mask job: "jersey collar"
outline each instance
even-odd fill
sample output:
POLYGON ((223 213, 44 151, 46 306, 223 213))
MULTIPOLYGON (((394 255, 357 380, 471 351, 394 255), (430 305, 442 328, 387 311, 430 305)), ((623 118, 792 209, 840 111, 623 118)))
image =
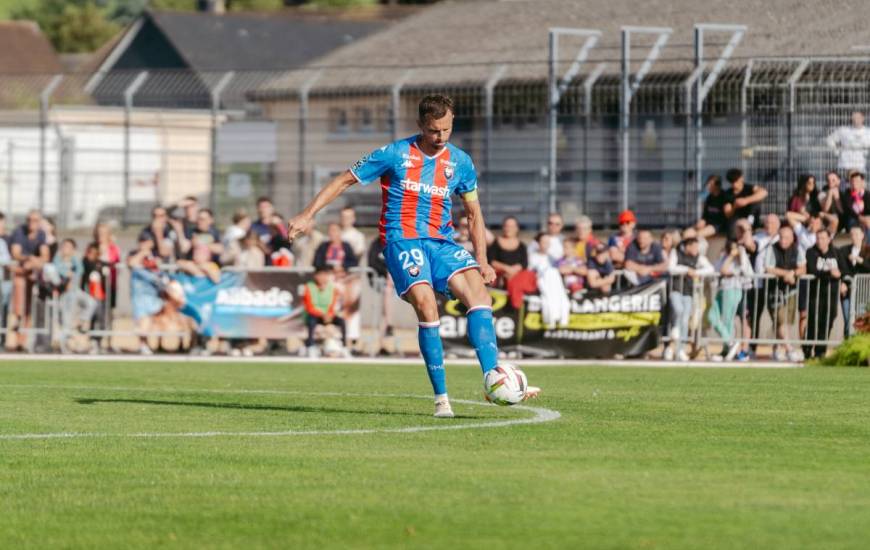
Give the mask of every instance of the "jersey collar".
POLYGON ((429 156, 424 152, 422 150, 417 143, 419 136, 415 136, 412 143, 413 147, 417 148, 420 153, 427 159, 433 159, 437 158, 443 154, 447 149, 447 144, 437 153, 433 156, 429 156))

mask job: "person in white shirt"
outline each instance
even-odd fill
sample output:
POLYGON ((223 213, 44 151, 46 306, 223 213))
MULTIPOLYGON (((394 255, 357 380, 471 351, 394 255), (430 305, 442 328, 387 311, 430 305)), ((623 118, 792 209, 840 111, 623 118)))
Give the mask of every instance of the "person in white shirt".
POLYGON ((534 243, 538 245, 535 252, 529 253, 528 269, 535 272, 537 285, 540 295, 542 308, 541 312, 544 325, 549 328, 554 328, 561 325, 567 325, 570 319, 570 313, 571 303, 568 297, 561 275, 552 257, 542 250, 549 250, 553 236, 542 232, 537 235, 534 243))
POLYGON ((695 285, 699 283, 702 277, 713 273, 713 267, 705 256, 700 254, 700 247, 698 239, 693 236, 684 239, 672 252, 669 257, 667 269, 672 278, 671 291, 669 297, 669 301, 671 312, 671 327, 670 331, 671 343, 664 351, 664 360, 671 360, 688 361, 689 357, 683 349, 688 338, 689 322, 694 306, 695 285))
POLYGON ((845 174, 854 170, 866 172, 866 158, 867 150, 870 146, 870 132, 864 125, 864 114, 857 111, 852 113, 851 120, 851 126, 841 126, 829 135, 826 140, 827 145, 838 157, 838 169, 845 174))
MULTIPOLYGON (((762 277, 766 272, 766 260, 768 249, 779 241, 779 230, 781 226, 780 218, 775 214, 771 213, 764 218, 763 229, 754 235, 751 242, 744 238, 744 245, 750 257, 756 276, 753 287, 748 291, 747 308, 749 329, 752 338, 758 338, 762 319, 768 294, 772 291, 772 279, 762 277)), ((751 226, 746 224, 743 231, 751 231, 751 226)), ((750 344, 750 350, 755 351, 755 344, 750 344)))
MULTIPOLYGON (((544 232, 550 237, 546 251, 547 255, 554 261, 562 259, 564 255, 563 238, 561 233, 564 226, 564 222, 562 216, 557 213, 551 213, 548 217, 547 222, 547 226, 544 232)), ((529 255, 536 253, 539 249, 537 240, 529 244, 528 249, 529 255)))
POLYGON ((355 227, 356 218, 354 209, 348 206, 343 208, 340 213, 341 240, 349 244, 357 258, 361 258, 366 249, 366 242, 364 234, 355 227))

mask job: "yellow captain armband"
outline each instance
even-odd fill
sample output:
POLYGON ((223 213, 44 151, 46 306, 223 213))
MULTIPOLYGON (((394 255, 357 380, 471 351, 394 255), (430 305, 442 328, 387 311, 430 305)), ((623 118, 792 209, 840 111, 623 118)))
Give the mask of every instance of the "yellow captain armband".
POLYGON ((478 201, 478 193, 477 189, 472 190, 472 191, 462 194, 461 197, 465 202, 471 202, 478 201))

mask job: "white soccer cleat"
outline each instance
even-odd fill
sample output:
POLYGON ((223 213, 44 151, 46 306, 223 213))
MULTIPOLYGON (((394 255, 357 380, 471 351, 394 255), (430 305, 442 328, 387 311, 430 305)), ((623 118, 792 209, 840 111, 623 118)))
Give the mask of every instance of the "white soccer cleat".
POLYGON ((435 407, 434 418, 453 418, 454 416, 449 400, 446 397, 436 400, 435 407))
POLYGON ((541 387, 533 386, 529 385, 531 386, 527 386, 526 391, 524 395, 523 400, 524 401, 537 398, 541 392, 541 387))
POLYGON ((680 350, 676 355, 677 360, 681 362, 686 362, 690 361, 690 357, 689 356, 684 350, 680 350))

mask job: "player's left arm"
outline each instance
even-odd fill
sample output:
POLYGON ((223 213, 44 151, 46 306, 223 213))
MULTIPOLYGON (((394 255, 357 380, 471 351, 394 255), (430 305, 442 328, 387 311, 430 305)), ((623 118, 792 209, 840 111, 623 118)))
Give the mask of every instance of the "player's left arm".
POLYGON ((476 190, 461 195, 466 215, 468 220, 470 233, 470 239, 474 249, 475 254, 475 258, 479 265, 481 274, 485 284, 492 284, 496 278, 496 273, 488 261, 487 255, 486 232, 486 228, 476 190))

